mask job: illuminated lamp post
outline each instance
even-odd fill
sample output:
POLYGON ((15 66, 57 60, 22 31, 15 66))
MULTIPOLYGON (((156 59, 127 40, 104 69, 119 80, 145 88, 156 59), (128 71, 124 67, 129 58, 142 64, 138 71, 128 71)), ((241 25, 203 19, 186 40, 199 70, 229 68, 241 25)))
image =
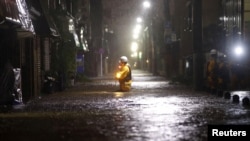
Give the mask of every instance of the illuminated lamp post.
POLYGON ((143 7, 146 8, 150 8, 151 6, 150 2, 148 1, 144 1, 143 3, 143 7))

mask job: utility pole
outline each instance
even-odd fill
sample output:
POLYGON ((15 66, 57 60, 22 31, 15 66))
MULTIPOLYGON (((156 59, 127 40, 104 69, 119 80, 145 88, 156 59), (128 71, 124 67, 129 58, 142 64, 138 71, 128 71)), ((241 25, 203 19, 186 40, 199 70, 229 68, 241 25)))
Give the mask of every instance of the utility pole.
POLYGON ((197 90, 202 90, 204 81, 203 78, 203 74, 204 66, 203 68, 204 59, 202 43, 202 1, 204 0, 193 0, 193 52, 194 50, 193 59, 193 79, 194 89, 197 90))

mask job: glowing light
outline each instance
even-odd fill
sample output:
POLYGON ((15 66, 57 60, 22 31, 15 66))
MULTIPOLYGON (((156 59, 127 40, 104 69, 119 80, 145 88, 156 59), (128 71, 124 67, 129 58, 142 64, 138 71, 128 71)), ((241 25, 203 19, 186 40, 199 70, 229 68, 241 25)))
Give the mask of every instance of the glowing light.
POLYGON ((186 68, 189 68, 189 63, 190 62, 186 61, 186 66, 185 64, 186 68))
POLYGON ((139 57, 141 60, 142 56, 142 52, 139 52, 139 57))
POLYGON ((151 5, 150 2, 146 1, 143 2, 143 7, 146 8, 150 8, 151 5))
POLYGON ((238 56, 239 56, 243 55, 244 51, 242 47, 243 46, 237 46, 234 50, 235 54, 238 56))
POLYGON ((114 96, 115 98, 119 98, 124 97, 124 93, 122 92, 114 92, 114 96))
POLYGON ((136 58, 138 56, 137 53, 138 52, 133 52, 131 55, 132 58, 136 58))
POLYGON ((135 33, 139 34, 141 30, 142 26, 139 24, 137 24, 134 30, 134 34, 135 33))
POLYGON ((138 39, 139 35, 137 34, 133 34, 133 38, 136 39, 138 39))
POLYGON ((116 73, 116 78, 118 78, 118 80, 121 76, 121 74, 120 73, 116 73))
POLYGON ((142 22, 142 18, 139 17, 135 20, 139 23, 141 23, 142 22))
POLYGON ((136 42, 132 42, 131 46, 131 50, 132 52, 136 52, 138 48, 138 44, 136 42))

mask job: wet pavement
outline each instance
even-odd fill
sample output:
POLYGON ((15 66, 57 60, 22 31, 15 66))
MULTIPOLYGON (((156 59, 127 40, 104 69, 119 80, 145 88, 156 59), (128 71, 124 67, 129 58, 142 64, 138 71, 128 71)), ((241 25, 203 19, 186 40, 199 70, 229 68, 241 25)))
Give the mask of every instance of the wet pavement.
POLYGON ((132 88, 131 92, 115 92, 118 88, 118 82, 114 80, 112 75, 94 78, 89 82, 77 84, 73 87, 62 92, 43 96, 31 101, 21 108, 17 108, 8 113, 0 113, 0 140, 8 141, 9 140, 19 140, 54 141, 59 140, 74 141, 78 140, 85 141, 143 141, 207 141, 208 124, 225 124, 246 125, 250 123, 250 108, 246 107, 239 103, 232 102, 232 100, 221 97, 204 92, 198 92, 193 90, 188 87, 174 84, 162 77, 154 76, 149 73, 138 70, 134 70, 132 88))

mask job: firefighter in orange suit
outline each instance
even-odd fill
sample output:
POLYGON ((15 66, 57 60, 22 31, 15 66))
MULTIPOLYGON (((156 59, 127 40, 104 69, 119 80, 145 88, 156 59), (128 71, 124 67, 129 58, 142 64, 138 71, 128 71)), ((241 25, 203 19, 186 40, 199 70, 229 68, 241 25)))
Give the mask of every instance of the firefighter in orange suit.
POLYGON ((125 92, 130 91, 131 87, 132 79, 131 68, 128 63, 128 60, 126 56, 122 56, 119 61, 119 70, 116 74, 115 78, 119 81, 120 88, 119 91, 121 91, 125 92))

